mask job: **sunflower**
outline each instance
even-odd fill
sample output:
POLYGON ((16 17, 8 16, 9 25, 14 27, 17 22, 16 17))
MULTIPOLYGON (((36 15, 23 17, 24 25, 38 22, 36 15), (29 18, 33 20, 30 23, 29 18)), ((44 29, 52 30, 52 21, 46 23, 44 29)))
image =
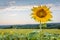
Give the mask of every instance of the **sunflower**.
POLYGON ((41 5, 43 6, 33 7, 32 10, 32 19, 33 17, 36 21, 41 22, 43 23, 48 21, 48 20, 52 18, 51 12, 47 6, 45 5, 41 5))

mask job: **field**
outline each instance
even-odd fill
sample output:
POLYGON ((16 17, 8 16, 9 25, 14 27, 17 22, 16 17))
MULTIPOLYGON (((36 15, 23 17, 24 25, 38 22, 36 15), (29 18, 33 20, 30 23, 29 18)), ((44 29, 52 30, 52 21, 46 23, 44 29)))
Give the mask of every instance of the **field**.
POLYGON ((37 29, 0 29, 0 40, 60 40, 60 30, 58 29, 41 29, 43 30, 37 29))
MULTIPOLYGON (((12 31, 17 33, 21 33, 26 34, 24 33, 29 33, 36 30, 37 31, 41 29, 0 29, 0 32, 11 32, 12 31)), ((58 29, 42 29, 42 32, 47 32, 51 33, 60 34, 60 30, 58 29)))

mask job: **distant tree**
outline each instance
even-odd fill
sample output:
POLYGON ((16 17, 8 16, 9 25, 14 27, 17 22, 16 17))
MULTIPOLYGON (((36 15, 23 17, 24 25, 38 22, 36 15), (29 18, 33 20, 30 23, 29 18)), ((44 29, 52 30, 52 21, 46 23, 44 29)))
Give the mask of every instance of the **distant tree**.
POLYGON ((13 28, 13 26, 10 26, 10 28, 13 28))
POLYGON ((15 28, 17 28, 16 25, 14 25, 9 28, 17 29, 15 28))
POLYGON ((59 28, 57 29, 60 29, 60 25, 56 26, 59 28))

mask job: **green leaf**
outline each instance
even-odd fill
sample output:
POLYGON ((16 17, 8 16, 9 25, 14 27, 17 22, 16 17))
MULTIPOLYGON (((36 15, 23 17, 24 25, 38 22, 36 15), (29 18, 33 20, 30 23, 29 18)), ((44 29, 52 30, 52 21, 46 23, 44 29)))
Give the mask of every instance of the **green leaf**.
POLYGON ((53 21, 50 19, 48 19, 48 21, 53 21))

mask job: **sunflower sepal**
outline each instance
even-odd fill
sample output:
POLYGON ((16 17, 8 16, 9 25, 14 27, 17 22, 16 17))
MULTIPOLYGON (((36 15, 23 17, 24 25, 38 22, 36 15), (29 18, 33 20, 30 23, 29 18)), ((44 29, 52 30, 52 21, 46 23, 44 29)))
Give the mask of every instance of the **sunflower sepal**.
POLYGON ((50 19, 48 19, 48 21, 53 21, 50 19))

